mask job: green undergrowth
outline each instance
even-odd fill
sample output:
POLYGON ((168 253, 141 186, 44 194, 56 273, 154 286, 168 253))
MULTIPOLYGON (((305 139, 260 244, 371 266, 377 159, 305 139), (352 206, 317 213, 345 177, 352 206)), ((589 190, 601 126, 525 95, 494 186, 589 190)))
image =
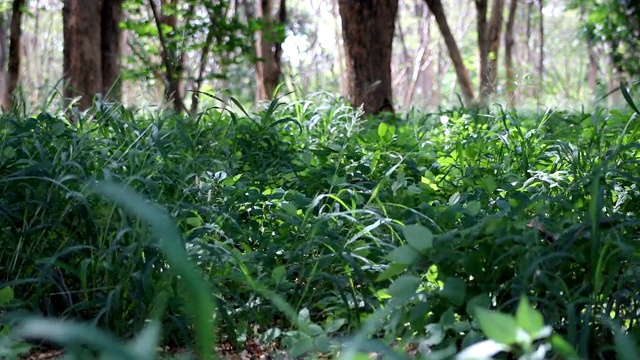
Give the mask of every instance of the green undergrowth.
POLYGON ((412 343, 424 359, 448 358, 473 344, 490 344, 496 351, 568 358, 610 358, 623 350, 632 352, 639 337, 637 315, 640 310, 638 255, 639 168, 638 113, 599 110, 593 113, 554 111, 525 114, 494 107, 478 114, 464 109, 367 117, 330 96, 322 94, 293 104, 275 101, 259 112, 248 113, 232 100, 189 117, 100 103, 70 126, 66 114, 2 115, 0 124, 0 301, 3 317, 0 351, 11 352, 18 336, 50 339, 78 350, 79 343, 113 351, 113 358, 152 359, 157 339, 169 346, 192 346, 204 357, 215 341, 241 347, 249 338, 272 343, 296 356, 339 351, 347 357, 364 350, 404 359, 403 345, 412 343), (83 322, 83 326, 54 322, 52 317, 83 322), (131 339, 128 346, 116 345, 116 338, 131 339))

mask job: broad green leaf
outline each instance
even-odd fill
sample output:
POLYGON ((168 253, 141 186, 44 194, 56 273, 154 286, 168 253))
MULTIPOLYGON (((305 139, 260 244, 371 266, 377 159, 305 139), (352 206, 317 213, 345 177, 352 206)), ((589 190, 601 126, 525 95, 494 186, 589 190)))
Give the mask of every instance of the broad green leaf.
POLYGON ((407 264, 403 264, 394 262, 390 264, 388 268, 384 270, 381 274, 379 274, 375 281, 378 282, 390 279, 391 278, 402 273, 403 272, 407 269, 407 264))
POLYGON ((56 122, 51 128, 52 134, 57 137, 63 135, 66 130, 66 125, 60 121, 58 122, 56 122))
POLYGON ((340 318, 333 320, 326 325, 325 329, 326 333, 330 334, 333 333, 337 332, 343 325, 347 323, 347 320, 343 318, 340 318))
POLYGON ((421 280, 417 277, 409 275, 404 275, 395 280, 391 285, 388 290, 389 294, 396 298, 404 300, 408 299, 415 295, 418 288, 421 282, 421 280))
POLYGON ((327 353, 331 351, 331 342, 326 334, 322 334, 314 338, 313 344, 314 342, 314 350, 325 353, 327 353))
POLYGON ((279 283, 284 277, 286 273, 286 269, 284 265, 283 265, 273 268, 271 276, 273 281, 277 283, 279 283))
POLYGON ((449 329, 453 327, 457 321, 456 316, 452 308, 448 308, 445 312, 443 312, 440 318, 438 323, 442 325, 445 329, 449 329))
POLYGON ((294 358, 300 357, 309 352, 313 350, 314 346, 312 338, 303 335, 302 337, 295 340, 290 350, 290 356, 294 358))
POLYGON ((430 324, 425 327, 427 337, 423 340, 425 344, 430 346, 439 345, 443 341, 444 337, 444 330, 442 324, 433 323, 435 324, 430 324))
POLYGON ((468 301, 466 305, 466 310, 467 314, 473 317, 476 317, 476 312, 478 308, 489 309, 491 305, 491 301, 489 297, 485 294, 481 294, 475 296, 468 301))
POLYGON ((476 318, 482 330, 487 337, 499 343, 507 345, 513 345, 516 341, 517 331, 518 327, 515 318, 507 314, 505 314, 495 311, 479 308, 476 311, 476 318))
POLYGON ((478 201, 471 201, 469 202, 468 202, 466 207, 467 211, 467 213, 471 216, 477 216, 479 213, 481 209, 482 204, 478 201))
POLYGON ((635 342, 632 337, 624 333, 625 332, 621 329, 615 333, 615 348, 617 355, 617 359, 626 360, 633 360, 640 359, 640 353, 635 342))
POLYGON ((432 247, 433 245, 433 235, 431 231, 425 227, 418 224, 412 224, 414 225, 409 225, 402 228, 402 231, 406 240, 408 244, 416 250, 422 252, 432 247))
POLYGON ((522 296, 519 303, 516 313, 515 317, 518 325, 530 335, 533 336, 537 334, 541 331, 544 326, 544 320, 541 314, 536 310, 532 308, 526 296, 522 296))
POLYGON ((310 317, 310 313, 308 309, 309 308, 304 308, 300 310, 298 314, 298 322, 301 324, 308 324, 311 322, 310 317))
POLYGON ((444 283, 444 287, 442 290, 442 295, 452 303, 458 306, 463 305, 466 293, 466 283, 462 279, 450 277, 446 279, 444 283))
POLYGON ((571 344, 570 344, 563 338, 560 335, 554 334, 550 337, 549 341, 553 349, 556 353, 561 354, 565 358, 569 360, 576 360, 580 359, 576 351, 571 344))
POLYGON ((12 288, 7 286, 0 289, 0 305, 2 305, 7 304, 13 300, 15 295, 13 290, 12 288))
POLYGON ((313 338, 314 337, 318 336, 324 333, 324 331, 321 326, 317 325, 318 324, 311 323, 309 326, 309 336, 310 334, 313 338))
POLYGON ((380 139, 383 139, 388 130, 388 126, 387 124, 383 122, 384 123, 380 123, 377 130, 377 133, 380 139))
POLYGON ((156 349, 157 349, 161 339, 161 327, 159 321, 152 321, 128 344, 129 349, 133 352, 138 359, 143 360, 152 360, 156 358, 156 349))
POLYGON ((459 192, 456 192, 450 196, 448 200, 449 205, 454 205, 458 203, 460 201, 461 197, 461 196, 459 192))
POLYGON ((388 256, 389 260, 395 263, 407 265, 410 265, 416 262, 420 255, 414 248, 408 245, 403 245, 393 250, 388 256))

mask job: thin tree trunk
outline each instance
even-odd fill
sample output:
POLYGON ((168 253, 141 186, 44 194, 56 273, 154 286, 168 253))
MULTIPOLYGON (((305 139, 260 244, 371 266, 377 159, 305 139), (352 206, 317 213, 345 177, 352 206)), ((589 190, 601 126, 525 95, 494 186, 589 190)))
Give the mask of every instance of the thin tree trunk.
MULTIPOLYGON (((527 57, 526 63, 532 67, 531 71, 533 72, 534 63, 535 61, 533 52, 535 51, 531 48, 534 46, 532 39, 532 27, 533 5, 533 0, 528 3, 526 14, 526 42, 527 46, 526 51, 527 57)), ((529 97, 533 97, 533 88, 531 85, 528 89, 529 97)))
POLYGON ((475 0, 476 9, 477 41, 479 53, 479 87, 480 91, 479 98, 479 104, 484 105, 487 98, 487 90, 489 87, 490 78, 489 77, 489 50, 487 18, 488 0, 475 0))
MULTIPOLYGON (((7 72, 6 68, 8 56, 8 47, 7 40, 8 36, 7 25, 7 15, 4 11, 0 13, 0 104, 4 107, 8 103, 7 94, 7 72)), ((9 110, 7 107, 5 110, 9 110)))
POLYGON ((508 102, 511 106, 515 106, 515 77, 513 67, 513 47, 515 42, 514 39, 514 29, 518 0, 511 0, 509 7, 509 13, 504 36, 505 40, 505 59, 506 81, 506 86, 508 102))
POLYGON ((123 19, 123 11, 122 7, 124 0, 109 0, 104 3, 101 15, 101 35, 102 69, 103 86, 102 93, 105 97, 119 101, 122 99, 122 82, 120 78, 121 57, 123 38, 123 33, 120 27, 120 23, 123 19))
POLYGON ((160 6, 155 5, 154 0, 150 0, 150 5, 158 31, 162 50, 162 60, 165 67, 165 87, 164 94, 166 101, 172 103, 175 113, 183 112, 185 108, 182 95, 181 80, 183 69, 183 57, 177 48, 168 42, 169 40, 163 30, 167 26, 171 31, 175 31, 177 24, 177 17, 173 14, 169 15, 165 15, 162 9, 162 5, 166 5, 177 6, 177 0, 162 0, 160 6))
POLYGON ((539 52, 539 62, 538 66, 539 76, 540 87, 541 87, 544 79, 544 27, 543 0, 538 0, 539 10, 540 21, 539 32, 540 39, 539 52))
POLYGON ((595 95, 596 89, 597 78, 598 66, 598 56, 595 50, 593 40, 588 38, 587 43, 587 48, 589 60, 588 81, 589 88, 593 97, 594 93, 595 95))
POLYGON ((7 77, 7 101, 5 104, 6 109, 10 109, 14 103, 15 92, 20 81, 21 75, 20 67, 21 63, 21 57, 22 17, 26 1, 24 0, 14 0, 12 6, 12 12, 10 30, 10 35, 9 53, 7 77))
POLYGON ((193 114, 197 112, 199 104, 199 100, 200 96, 199 92, 205 77, 206 67, 211 46, 214 40, 215 30, 213 24, 215 24, 215 20, 211 14, 209 14, 209 18, 211 25, 208 30, 207 35, 205 41, 205 47, 202 49, 201 54, 197 77, 194 86, 194 90, 192 93, 192 97, 190 113, 193 114))
POLYGON ((476 106, 475 97, 472 84, 455 39, 449 28, 444 11, 441 0, 425 0, 430 10, 434 16, 446 45, 456 73, 458 83, 461 89, 463 100, 466 106, 476 106))
POLYGON ((371 114, 392 110, 392 101, 393 97, 391 69, 392 46, 394 33, 395 21, 398 10, 398 0, 363 0, 359 1, 347 0, 339 0, 339 10, 342 22, 343 36, 347 63, 348 89, 351 103, 355 106, 363 105, 364 113, 371 114))
POLYGON ((259 0, 256 12, 256 17, 262 20, 262 29, 256 33, 256 56, 259 60, 256 64, 256 102, 271 99, 280 79, 281 71, 281 55, 282 51, 280 39, 276 39, 275 24, 284 25, 286 20, 286 0, 280 0, 277 23, 274 23, 272 16, 272 0, 259 0))
POLYGON ((500 44, 501 35, 503 23, 504 0, 494 0, 487 31, 488 31, 488 48, 489 52, 487 80, 485 91, 483 91, 486 97, 487 97, 496 92, 497 88, 498 64, 500 44))

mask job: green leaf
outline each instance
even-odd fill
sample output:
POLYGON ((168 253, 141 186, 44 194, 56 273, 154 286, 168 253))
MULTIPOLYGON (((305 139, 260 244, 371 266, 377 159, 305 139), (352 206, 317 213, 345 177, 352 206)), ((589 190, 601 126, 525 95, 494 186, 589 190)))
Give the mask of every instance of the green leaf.
POLYGON ((320 352, 327 353, 331 351, 331 342, 328 337, 327 335, 323 334, 318 336, 314 339, 314 346, 315 350, 320 352))
POLYGON ((445 329, 449 329, 453 327, 457 321, 456 316, 452 308, 448 308, 445 312, 443 312, 440 318, 438 323, 442 325, 445 329))
POLYGON ((395 262, 390 264, 388 268, 384 270, 381 274, 379 274, 375 281, 378 282, 387 280, 403 272, 407 269, 407 265, 405 264, 395 263, 395 262))
POLYGON ((200 218, 198 217, 190 217, 186 219, 185 220, 185 221, 189 226, 196 227, 202 226, 202 222, 200 218))
POLYGON ((384 137, 388 130, 388 126, 387 124, 383 122, 384 123, 380 123, 377 130, 377 133, 380 139, 384 139, 384 137))
POLYGON ((471 216, 477 216, 479 213, 481 209, 481 203, 478 201, 471 201, 466 204, 467 213, 471 216))
POLYGON ((4 305, 7 304, 13 300, 14 300, 14 294, 15 296, 13 289, 10 287, 3 287, 0 291, 0 305, 4 305))
POLYGON ((66 125, 60 121, 53 124, 53 126, 51 128, 53 135, 57 137, 63 135, 66 130, 66 125))
POLYGON ((495 311, 479 308, 476 311, 476 318, 482 330, 487 337, 499 343, 509 345, 516 343, 516 337, 518 326, 514 317, 495 311))
POLYGON ((317 325, 318 324, 311 323, 309 326, 309 335, 313 337, 319 336, 325 333, 321 326, 317 325))
POLYGON ((532 307, 531 306, 526 296, 522 296, 521 298, 515 315, 516 319, 517 325, 527 332, 529 335, 533 336, 540 332, 544 326, 544 321, 543 317, 540 312, 539 312, 532 307))
POLYGON ((632 337, 624 333, 625 332, 621 329, 615 333, 615 346, 616 352, 618 356, 617 359, 625 360, 629 360, 640 359, 640 353, 635 342, 632 337))
POLYGON ((550 337, 549 341, 554 351, 561 355, 565 358, 569 360, 576 360, 580 359, 580 358, 574 348, 563 338, 560 335, 554 334, 550 337))
POLYGON ((412 224, 414 225, 409 225, 402 228, 402 231, 406 240, 408 244, 416 250, 422 252, 432 247, 433 245, 433 235, 431 231, 425 227, 418 224, 412 224))
POLYGON ((446 279, 444 283, 444 287, 442 291, 442 295, 452 303, 458 306, 463 305, 466 293, 466 283, 462 279, 450 277, 446 279))
POLYGON ((274 268, 271 275, 272 279, 275 283, 279 283, 284 277, 286 273, 286 269, 284 265, 282 265, 274 268))
POLYGON ((298 314, 298 322, 301 324, 310 324, 311 322, 310 317, 310 313, 308 309, 309 308, 304 308, 300 310, 298 314))
POLYGON ((415 295, 418 288, 421 282, 421 280, 417 277, 409 275, 404 275, 395 280, 388 289, 389 294, 396 298, 401 299, 401 301, 407 300, 415 295))
POLYGON ((475 296, 468 301, 466 306, 466 310, 467 314, 473 317, 477 316, 476 315, 477 308, 489 309, 491 305, 491 301, 489 297, 485 294, 481 294, 475 296))
POLYGON ((161 336, 161 327, 159 321, 153 321, 148 325, 128 344, 129 349, 133 352, 138 359, 143 360, 152 360, 156 358, 156 350, 160 342, 161 336))
POLYGON ((328 324, 327 324, 325 328, 325 332, 329 334, 337 332, 343 325, 347 323, 347 320, 343 318, 340 318, 333 320, 328 324))
POLYGON ((314 346, 312 338, 303 335, 301 338, 295 340, 290 350, 290 357, 296 358, 301 356, 313 350, 314 346))
POLYGON ((410 265, 416 262, 420 255, 414 248, 408 245, 403 245, 393 250, 388 256, 389 260, 395 263, 407 265, 410 265))
POLYGON ((103 196, 115 202, 148 224, 156 238, 161 239, 161 248, 173 273, 180 277, 189 295, 186 307, 194 322, 196 337, 196 342, 200 357, 206 360, 214 358, 211 350, 216 343, 215 332, 210 330, 215 326, 215 307, 212 296, 213 290, 210 283, 208 283, 190 260, 187 253, 179 231, 166 209, 148 201, 129 187, 112 182, 102 181, 92 186, 94 190, 103 196))

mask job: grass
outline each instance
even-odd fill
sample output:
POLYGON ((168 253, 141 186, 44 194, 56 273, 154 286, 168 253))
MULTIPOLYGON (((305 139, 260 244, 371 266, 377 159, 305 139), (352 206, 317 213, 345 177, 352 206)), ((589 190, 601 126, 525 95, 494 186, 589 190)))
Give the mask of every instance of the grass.
POLYGON ((101 103, 81 118, 77 126, 68 125, 66 114, 3 115, 0 124, 0 257, 2 325, 0 352, 15 354, 25 338, 47 339, 76 352, 134 359, 156 358, 156 346, 192 347, 201 359, 215 357, 214 342, 242 347, 247 340, 274 343, 294 357, 337 352, 344 358, 356 358, 360 352, 375 351, 393 358, 406 358, 405 343, 424 359, 448 358, 473 344, 491 346, 517 356, 536 352, 568 358, 609 358, 634 351, 638 337, 638 188, 638 123, 631 94, 626 93, 630 111, 518 113, 497 106, 477 114, 463 109, 368 118, 325 93, 293 104, 275 101, 255 114, 217 104, 191 118, 101 103), (531 335, 523 340, 518 329, 531 335))

